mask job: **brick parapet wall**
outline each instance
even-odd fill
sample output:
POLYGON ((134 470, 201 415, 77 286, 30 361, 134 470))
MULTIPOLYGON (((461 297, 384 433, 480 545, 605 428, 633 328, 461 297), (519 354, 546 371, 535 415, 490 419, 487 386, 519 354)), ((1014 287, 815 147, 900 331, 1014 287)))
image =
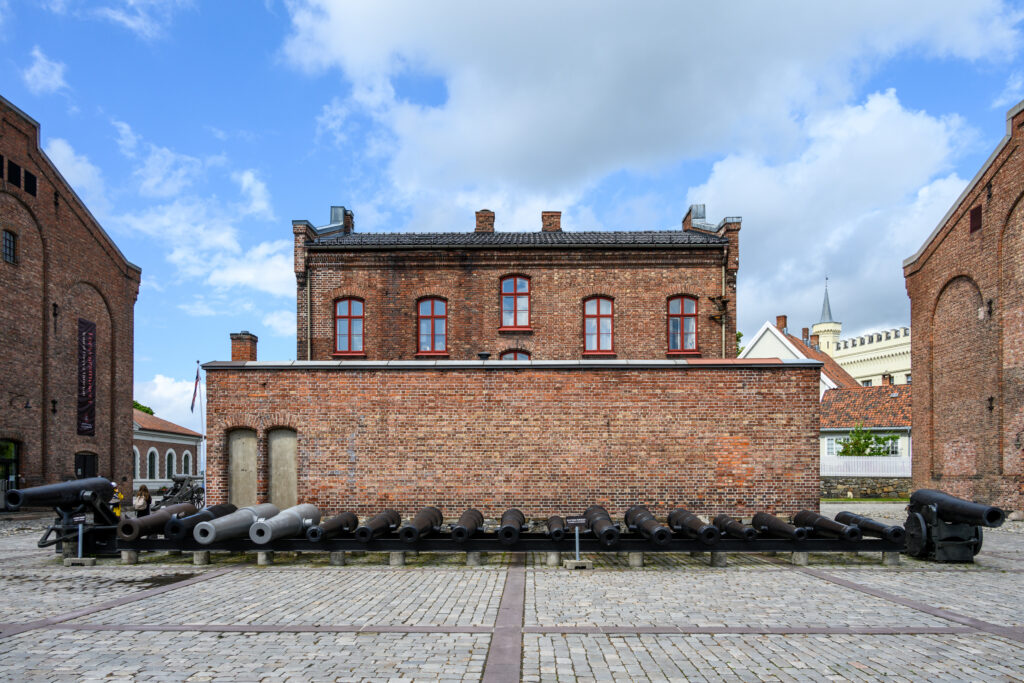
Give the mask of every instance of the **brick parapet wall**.
POLYGON ((364 515, 391 505, 407 516, 423 505, 439 505, 449 518, 474 505, 490 517, 515 504, 531 517, 577 512, 593 502, 603 503, 616 515, 638 501, 649 504, 659 515, 680 504, 705 515, 724 511, 747 516, 763 508, 781 514, 818 507, 819 363, 637 367, 584 364, 575 368, 524 362, 517 367, 417 367, 413 364, 370 367, 214 363, 207 365, 208 411, 207 484, 211 503, 228 499, 228 433, 239 426, 256 430, 258 439, 258 499, 267 500, 267 431, 286 426, 297 432, 299 499, 331 512, 351 508, 364 515))
POLYGON ((953 494, 1013 509, 1024 508, 1024 228, 1024 153, 1021 148, 1024 113, 1016 111, 1007 126, 1012 133, 919 254, 904 266, 907 291, 911 299, 911 352, 914 384, 913 409, 914 452, 913 477, 914 487, 939 488, 953 494), (970 211, 981 208, 982 229, 970 231, 970 211))

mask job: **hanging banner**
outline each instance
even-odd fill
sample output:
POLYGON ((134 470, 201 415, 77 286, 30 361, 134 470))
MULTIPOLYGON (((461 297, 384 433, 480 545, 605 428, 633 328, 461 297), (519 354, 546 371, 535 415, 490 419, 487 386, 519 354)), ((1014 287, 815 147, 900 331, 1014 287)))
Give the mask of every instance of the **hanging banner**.
POLYGON ((95 436, 95 402, 96 390, 95 383, 96 371, 95 367, 96 343, 96 324, 83 319, 78 319, 78 395, 77 418, 77 433, 80 435, 95 436))

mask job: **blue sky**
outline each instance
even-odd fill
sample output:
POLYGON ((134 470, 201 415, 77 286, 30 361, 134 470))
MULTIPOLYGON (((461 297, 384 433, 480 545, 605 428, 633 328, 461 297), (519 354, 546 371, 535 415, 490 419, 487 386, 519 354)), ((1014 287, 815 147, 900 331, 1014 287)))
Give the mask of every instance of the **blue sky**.
POLYGON ((900 263, 920 245, 1005 133, 1005 111, 1024 97, 1020 3, 937 1, 917 3, 642 3, 337 3, 308 0, 204 3, 168 0, 0 0, 0 93, 41 123, 43 147, 131 261, 143 267, 143 284, 136 308, 136 397, 164 417, 198 429, 199 417, 188 412, 195 363, 229 356, 228 333, 246 328, 259 335, 261 359, 295 358, 291 219, 326 224, 331 203, 354 209, 357 231, 471 231, 475 209, 492 208, 498 230, 539 230, 541 210, 562 210, 564 229, 677 229, 689 203, 706 203, 709 220, 742 215, 739 324, 747 334, 782 312, 796 328, 816 321, 827 274, 833 311, 851 334, 910 322, 900 263))

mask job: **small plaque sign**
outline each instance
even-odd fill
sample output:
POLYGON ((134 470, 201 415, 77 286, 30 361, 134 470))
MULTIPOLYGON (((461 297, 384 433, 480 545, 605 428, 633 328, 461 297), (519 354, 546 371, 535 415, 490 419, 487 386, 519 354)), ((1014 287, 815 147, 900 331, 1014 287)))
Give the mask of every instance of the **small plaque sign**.
POLYGON ((567 517, 566 520, 566 527, 569 529, 573 529, 577 528, 584 529, 588 526, 585 517, 567 517))
POLYGON ((86 521, 86 516, 84 513, 79 515, 74 515, 72 518, 72 524, 84 524, 86 521))

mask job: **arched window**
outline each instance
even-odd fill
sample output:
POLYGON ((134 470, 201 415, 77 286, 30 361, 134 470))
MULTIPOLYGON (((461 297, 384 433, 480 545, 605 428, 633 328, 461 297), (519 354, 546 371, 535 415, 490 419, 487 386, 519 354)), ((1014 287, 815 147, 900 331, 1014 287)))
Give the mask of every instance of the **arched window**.
POLYGON ((168 449, 165 455, 165 469, 166 471, 165 478, 170 479, 175 474, 176 462, 176 454, 172 449, 168 449))
POLYGON ((530 355, 528 352, 519 350, 509 350, 501 353, 499 359, 502 360, 530 360, 530 355))
POLYGON ((141 478, 141 457, 137 447, 133 447, 133 478, 141 478))
POLYGON ((158 471, 157 467, 158 459, 158 451, 154 448, 150 448, 147 454, 147 469, 146 478, 150 479, 154 479, 158 477, 158 471))
POLYGON ((185 451, 182 456, 181 473, 187 475, 192 475, 192 457, 190 451, 185 451))
POLYGON ((668 353, 694 353, 698 351, 697 342, 697 301, 694 297, 686 296, 669 298, 668 303, 668 353))
POLYGON ((335 303, 335 354, 345 354, 362 355, 364 351, 363 339, 364 335, 364 305, 361 300, 352 298, 338 299, 335 303))
POLYGON ((419 301, 418 306, 418 353, 423 354, 447 354, 447 309, 446 302, 439 298, 427 298, 419 301))
POLYGON ((614 354, 613 323, 614 310, 612 299, 607 297, 594 297, 584 301, 584 354, 614 354))
POLYGON ((509 276, 501 279, 501 300, 502 310, 501 329, 530 329, 530 280, 522 276, 509 276))

